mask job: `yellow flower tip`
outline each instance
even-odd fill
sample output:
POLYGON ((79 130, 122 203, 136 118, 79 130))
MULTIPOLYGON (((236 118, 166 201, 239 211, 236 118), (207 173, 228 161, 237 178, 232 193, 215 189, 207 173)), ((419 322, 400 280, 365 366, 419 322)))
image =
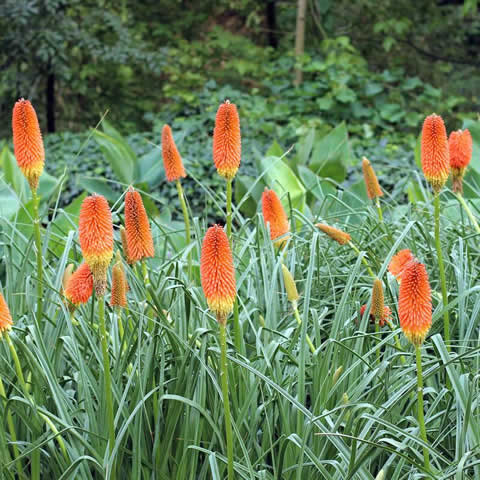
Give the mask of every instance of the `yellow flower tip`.
POLYGON ((317 223, 319 224, 314 225, 330 237, 332 239, 341 245, 345 245, 351 241, 351 236, 347 233, 341 230, 322 223, 317 223))
POLYGON ((286 266, 283 264, 281 264, 282 270, 285 287, 287 294, 287 299, 291 302, 295 302, 299 299, 299 295, 297 290, 295 281, 292 275, 286 266))
POLYGON ((379 320, 383 318, 384 314, 384 298, 383 285, 380 279, 376 278, 374 281, 372 292, 371 308, 371 312, 375 317, 375 318, 379 320))
POLYGON ((335 371, 333 375, 332 382, 334 386, 338 380, 338 379, 343 372, 343 366, 339 366, 335 371))
POLYGON ((365 157, 363 157, 362 162, 362 166, 368 198, 373 199, 384 195, 379 184, 378 179, 372 166, 368 159, 365 157))

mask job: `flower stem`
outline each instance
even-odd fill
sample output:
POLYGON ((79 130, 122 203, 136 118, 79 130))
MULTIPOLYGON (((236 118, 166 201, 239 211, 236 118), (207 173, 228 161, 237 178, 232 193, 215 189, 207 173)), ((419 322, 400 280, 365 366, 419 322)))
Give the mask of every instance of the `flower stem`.
MULTIPOLYGON (((187 249, 191 240, 189 216, 184 194, 183 189, 181 183, 179 179, 177 179, 176 183, 179 199, 184 217, 186 244, 187 249)), ((189 251, 188 256, 188 272, 189 278, 191 278, 192 272, 192 264, 191 251, 189 251)))
POLYGON ((434 198, 435 235, 435 240, 440 276, 442 295, 442 299, 444 311, 443 317, 444 319, 444 335, 447 348, 450 352, 450 336, 449 313, 446 308, 448 304, 448 297, 444 264, 440 240, 440 200, 438 192, 434 198))
POLYGON ((226 319, 222 318, 218 318, 220 330, 221 363, 221 373, 220 371, 221 379, 221 384, 225 418, 225 424, 227 447, 228 469, 228 480, 234 480, 233 457, 233 441, 231 419, 229 399, 228 373, 227 356, 226 322, 226 319))
MULTIPOLYGON (((376 315, 375 318, 375 331, 377 339, 380 339, 380 330, 379 319, 376 315)), ((380 350, 381 349, 377 348, 376 353, 377 362, 380 364, 380 350)))
POLYGON ((375 201, 377 210, 380 223, 383 223, 383 214, 379 199, 377 196, 375 201))
MULTIPOLYGON (((372 278, 376 278, 376 277, 371 268, 368 262, 365 258, 366 257, 362 256, 362 262, 366 268, 369 274, 372 278)), ((350 241, 348 242, 351 248, 360 256, 361 252, 360 251, 353 242, 350 241)))
MULTIPOLYGON (((302 322, 298 309, 297 302, 295 301, 296 302, 291 302, 296 320, 299 326, 301 326, 302 322)), ((314 345, 307 332, 306 337, 306 342, 308 345, 312 354, 314 354, 316 350, 314 345)))
MULTIPOLYGON (((102 297, 98 297, 98 309, 99 321, 101 340, 103 360, 105 394, 106 404, 109 439, 109 453, 111 454, 113 450, 115 442, 114 416, 113 409, 113 403, 110 370, 110 364, 105 323, 105 303, 103 295, 102 297)), ((114 468, 112 467, 111 479, 115 478, 114 468)))
POLYGON ((230 242, 230 246, 232 246, 232 241, 231 237, 232 229, 232 179, 228 179, 230 180, 227 180, 226 193, 226 208, 227 216, 226 220, 227 226, 227 236, 230 242))
POLYGON ((35 317, 38 323, 41 321, 43 314, 43 266, 42 249, 40 225, 39 208, 39 198, 36 190, 32 190, 33 208, 34 217, 33 220, 37 262, 37 309, 35 317))
MULTIPOLYGON (((419 423, 421 436, 424 442, 427 443, 427 437, 424 416, 423 391, 423 378, 421 358, 421 346, 415 346, 416 350, 417 378, 417 393, 418 415, 418 421, 419 423)), ((430 466, 429 453, 428 449, 425 445, 423 448, 424 460, 424 465, 426 470, 430 470, 430 466)))
POLYGON ((460 192, 456 192, 456 196, 461 205, 462 205, 477 233, 480 233, 480 227, 472 212, 470 208, 463 197, 463 196, 460 192))

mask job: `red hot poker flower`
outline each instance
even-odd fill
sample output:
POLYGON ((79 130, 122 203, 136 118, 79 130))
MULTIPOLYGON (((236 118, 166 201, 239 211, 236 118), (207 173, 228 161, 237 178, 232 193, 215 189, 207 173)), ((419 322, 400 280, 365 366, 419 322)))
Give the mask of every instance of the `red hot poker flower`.
POLYGON ((164 125, 162 132, 162 154, 167 181, 171 182, 187 176, 182 161, 180 154, 177 148, 169 125, 164 125))
POLYGON ((405 335, 410 342, 416 346, 418 346, 422 344, 431 326, 432 320, 432 314, 431 291, 427 272, 424 265, 416 260, 410 262, 403 272, 399 293, 399 315, 400 325, 405 335))
POLYGON ((399 251, 396 255, 392 257, 388 267, 389 272, 396 277, 399 282, 401 281, 401 277, 404 269, 414 258, 412 252, 408 249, 404 249, 399 251))
POLYGON ((12 121, 14 152, 19 168, 27 179, 32 190, 36 190, 38 186, 39 180, 44 168, 45 155, 43 142, 39 125, 36 113, 30 101, 22 99, 16 102, 13 110, 12 121))
MULTIPOLYGON (((384 306, 383 314, 382 315, 379 320, 379 325, 382 326, 391 318, 391 310, 388 306, 384 306)), ((373 304, 372 306, 369 317, 370 321, 370 323, 375 323, 375 316, 373 312, 373 304)), ((367 306, 368 305, 362 305, 361 309, 360 310, 360 316, 363 316, 366 310, 367 306)))
POLYGON ((90 268, 88 264, 84 262, 78 268, 69 278, 66 283, 65 294, 66 297, 73 305, 72 311, 78 305, 87 303, 93 292, 93 276, 90 268))
POLYGON ((453 180, 453 191, 461 193, 463 192, 462 180, 466 169, 472 159, 473 144, 471 135, 468 129, 451 132, 448 142, 450 158, 450 165, 452 170, 453 180))
POLYGON ((214 225, 208 229, 204 238, 202 246, 200 271, 201 273, 201 283, 209 307, 216 315, 219 322, 225 323, 228 315, 232 311, 236 295, 236 291, 235 272, 233 263, 233 259, 228 239, 222 227, 218 225, 214 225))
POLYGON ((426 118, 423 125, 421 141, 421 154, 422 168, 425 176, 431 185, 435 193, 438 193, 444 186, 448 178, 450 170, 449 159, 449 153, 445 126, 442 117, 435 114, 432 114, 426 118))
POLYGON ((373 168, 371 164, 367 158, 363 157, 362 166, 368 198, 373 199, 384 195, 379 184, 378 179, 373 168))
POLYGON ((320 223, 314 225, 331 238, 341 245, 345 245, 351 241, 351 236, 347 233, 341 230, 331 226, 320 223))
POLYGON ((0 293, 0 337, 11 329, 13 323, 9 308, 1 292, 0 293))
POLYGON ((229 180, 233 179, 240 165, 241 155, 241 145, 240 122, 236 105, 226 100, 225 103, 221 104, 217 112, 213 137, 213 158, 215 166, 219 175, 229 180))
POLYGON ((118 251, 117 254, 117 260, 115 264, 112 269, 112 286, 110 306, 116 306, 125 308, 127 305, 127 299, 126 294, 128 290, 128 285, 122 261, 118 251))
POLYGON ((125 220, 127 243, 128 262, 132 263, 141 260, 145 258, 154 256, 154 246, 148 218, 140 193, 130 187, 125 198, 125 220))
POLYGON ((280 200, 274 190, 265 189, 262 195, 262 211, 265 224, 270 226, 270 238, 274 241, 277 246, 282 246, 289 237, 285 237, 277 241, 275 240, 287 234, 290 230, 288 218, 280 200))
POLYGON ((103 296, 106 289, 106 283, 107 270, 113 256, 113 227, 111 213, 107 200, 101 195, 95 194, 84 199, 81 208, 79 220, 79 232, 80 244, 85 261, 89 266, 92 272, 95 290, 98 296, 103 296))

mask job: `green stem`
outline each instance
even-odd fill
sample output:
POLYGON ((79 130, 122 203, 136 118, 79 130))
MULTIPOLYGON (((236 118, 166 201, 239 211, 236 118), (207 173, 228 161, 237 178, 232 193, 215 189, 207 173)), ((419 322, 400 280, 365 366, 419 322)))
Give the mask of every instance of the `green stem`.
POLYGON ((227 216, 226 220, 227 224, 227 236, 230 242, 230 245, 232 245, 231 232, 232 234, 232 179, 228 179, 230 180, 227 180, 226 195, 226 208, 227 216))
MULTIPOLYGON (((8 409, 7 414, 7 423, 10 434, 10 440, 11 438, 14 459, 16 464, 17 474, 19 478, 23 478, 23 470, 21 461, 19 458, 19 452, 18 448, 16 444, 17 438, 14 424, 10 409, 8 409)), ((5 410, 7 407, 7 400, 6 393, 1 376, 0 378, 0 395, 4 400, 5 410)))
POLYGON ((379 199, 377 196, 375 201, 377 210, 380 223, 383 223, 383 214, 379 199))
POLYGON ((34 213, 33 224, 34 222, 34 233, 36 250, 37 264, 37 308, 36 317, 37 323, 41 321, 43 314, 43 266, 42 249, 40 225, 39 208, 39 198, 36 190, 32 190, 33 205, 34 213))
POLYGON ((444 311, 443 317, 444 319, 444 333, 445 341, 448 351, 450 351, 450 336, 449 313, 446 308, 448 304, 448 297, 444 264, 440 240, 440 200, 438 192, 434 198, 435 235, 435 241, 441 281, 442 299, 444 311))
POLYGON ((480 233, 480 227, 470 208, 463 197, 463 196, 459 191, 456 195, 456 196, 461 205, 462 205, 477 233, 480 233))
MULTIPOLYGON (((376 315, 375 318, 375 331, 377 339, 380 339, 380 330, 379 319, 376 315)), ((380 363, 380 348, 377 348, 376 353, 377 362, 380 363)))
MULTIPOLYGON (((188 248, 191 240, 189 216, 184 194, 183 189, 181 183, 179 179, 177 179, 176 183, 179 199, 183 213, 185 226, 186 246, 188 248)), ((190 280, 192 273, 192 262, 191 251, 189 251, 188 256, 188 273, 190 280)))
MULTIPOLYGON (((302 322, 298 309, 296 302, 291 302, 293 307, 295 317, 297 322, 300 327, 302 323, 302 322)), ((306 337, 306 341, 309 347, 312 354, 314 354, 316 350, 314 345, 307 332, 306 337)))
MULTIPOLYGON (((113 404, 110 369, 110 362, 108 348, 106 327, 105 326, 105 305, 104 296, 98 298, 98 309, 99 321, 101 340, 103 360, 105 394, 106 404, 109 439, 109 453, 111 454, 113 450, 115 442, 115 434, 114 421, 113 404)), ((112 466, 112 473, 110 478, 115 479, 115 474, 114 469, 112 466)))
POLYGON ((218 318, 220 330, 221 363, 221 384, 225 418, 225 424, 227 447, 228 469, 228 480, 234 480, 233 457, 233 441, 231 419, 229 397, 227 354, 226 322, 226 318, 218 318))
MULTIPOLYGON (((376 277, 371 268, 368 262, 365 257, 366 256, 362 256, 362 262, 366 268, 368 272, 371 277, 376 278, 376 277)), ((356 252, 359 257, 361 254, 360 250, 350 241, 351 242, 348 242, 351 248, 356 252)))
MULTIPOLYGON (((415 346, 416 350, 417 378, 417 387, 418 421, 419 423, 421 436, 424 442, 427 443, 427 437, 424 416, 423 391, 423 379, 421 357, 421 346, 415 346)), ((423 449, 424 459, 424 463, 425 469, 429 471, 430 469, 429 453, 428 448, 424 446, 423 449)))

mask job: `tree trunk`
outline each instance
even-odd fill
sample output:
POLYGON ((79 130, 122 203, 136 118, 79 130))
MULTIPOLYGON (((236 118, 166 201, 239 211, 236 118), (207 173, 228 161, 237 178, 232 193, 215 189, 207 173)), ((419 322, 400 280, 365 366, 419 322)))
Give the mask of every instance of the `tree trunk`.
POLYGON ((46 105, 47 127, 47 132, 51 133, 55 132, 55 74, 51 71, 47 76, 46 99, 46 105))
POLYGON ((266 18, 268 33, 268 44, 275 49, 278 47, 278 40, 276 32, 276 0, 267 0, 266 7, 266 18))
MULTIPOLYGON (((297 60, 304 52, 305 30, 305 20, 306 14, 307 0, 298 0, 297 13, 296 25, 295 44, 295 56, 297 60)), ((295 85, 297 86, 301 84, 303 79, 303 71, 298 67, 295 71, 295 85)))

